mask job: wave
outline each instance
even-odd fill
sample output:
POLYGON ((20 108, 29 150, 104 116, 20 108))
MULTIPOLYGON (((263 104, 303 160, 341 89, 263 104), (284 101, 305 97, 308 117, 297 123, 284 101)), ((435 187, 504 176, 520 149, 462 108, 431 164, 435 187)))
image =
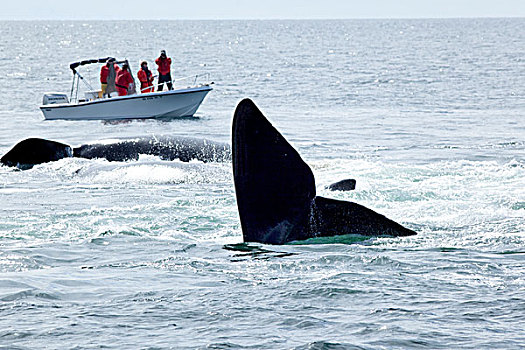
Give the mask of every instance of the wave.
POLYGON ((101 159, 92 160, 73 158, 67 158, 55 162, 41 164, 26 172, 32 179, 41 180, 47 178, 58 179, 64 182, 89 183, 96 184, 210 184, 230 180, 230 169, 231 165, 219 163, 205 163, 198 161, 185 162, 177 161, 163 161, 154 156, 142 155, 138 161, 120 162, 111 162, 101 159))
POLYGON ((318 180, 317 189, 319 195, 360 203, 410 227, 417 230, 420 234, 415 240, 422 244, 427 239, 447 241, 452 247, 460 247, 473 244, 481 248, 510 249, 516 244, 525 244, 525 208, 522 200, 525 196, 525 168, 522 163, 514 160, 508 162, 452 160, 425 164, 388 163, 371 159, 338 159, 313 162, 313 168, 318 180), (332 192, 324 188, 331 183, 348 178, 356 179, 356 190, 347 192, 332 192))

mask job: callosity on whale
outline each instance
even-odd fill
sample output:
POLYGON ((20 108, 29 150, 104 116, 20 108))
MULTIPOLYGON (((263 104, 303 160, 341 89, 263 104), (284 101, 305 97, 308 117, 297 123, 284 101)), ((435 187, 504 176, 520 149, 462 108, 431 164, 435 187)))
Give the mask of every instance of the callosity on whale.
POLYGON ((186 137, 148 137, 144 138, 113 140, 83 145, 75 148, 59 142, 37 138, 25 139, 17 144, 0 159, 0 163, 22 169, 28 169, 38 164, 54 161, 64 158, 73 157, 92 159, 101 158, 111 161, 120 161, 137 160, 140 154, 154 155, 164 160, 174 160, 189 161, 193 159, 205 162, 214 161, 229 161, 231 157, 231 150, 229 144, 202 139, 186 137))
POLYGON ((245 99, 238 104, 234 115, 232 131, 232 162, 237 202, 244 241, 274 244, 283 244, 291 241, 302 240, 316 237, 355 234, 370 236, 408 236, 416 233, 374 211, 356 203, 324 198, 316 195, 315 179, 310 168, 302 159, 298 153, 271 124, 251 100, 245 99))

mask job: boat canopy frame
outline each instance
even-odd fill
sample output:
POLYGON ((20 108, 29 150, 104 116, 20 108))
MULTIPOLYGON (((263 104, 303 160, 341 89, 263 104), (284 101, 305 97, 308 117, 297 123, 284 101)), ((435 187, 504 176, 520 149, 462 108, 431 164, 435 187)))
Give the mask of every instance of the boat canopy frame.
POLYGON ((87 86, 90 90, 94 90, 92 86, 84 78, 77 70, 78 67, 87 65, 92 64, 102 64, 100 63, 107 64, 108 60, 113 59, 115 64, 119 64, 118 65, 126 63, 129 67, 129 71, 135 83, 134 75, 133 77, 131 68, 127 59, 120 61, 115 60, 113 57, 104 57, 106 58, 89 59, 71 63, 69 66, 73 73, 73 80, 71 88, 70 97, 70 102, 74 101, 78 102, 78 92, 81 79, 87 86))
POLYGON ((76 73, 76 69, 77 67, 86 65, 90 64, 103 63, 105 64, 110 59, 114 57, 106 57, 104 58, 92 59, 84 60, 77 62, 72 63, 70 64, 70 68, 73 72, 74 75, 76 73))

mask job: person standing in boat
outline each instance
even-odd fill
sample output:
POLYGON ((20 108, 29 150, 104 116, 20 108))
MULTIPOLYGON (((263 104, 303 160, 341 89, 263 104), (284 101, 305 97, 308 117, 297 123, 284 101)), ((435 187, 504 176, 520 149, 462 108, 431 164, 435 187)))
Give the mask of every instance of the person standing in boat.
POLYGON ((115 58, 109 58, 104 66, 102 66, 100 74, 101 88, 103 96, 111 97, 110 96, 111 93, 116 91, 115 81, 117 75, 120 70, 119 66, 115 62, 115 58))
POLYGON ((141 62, 141 68, 138 72, 137 74, 138 78, 141 83, 141 87, 140 90, 143 94, 144 93, 154 92, 153 83, 154 78, 152 73, 149 69, 146 61, 142 61, 144 62, 141 62))
POLYGON ((158 86, 157 91, 163 91, 163 84, 166 83, 168 88, 168 90, 172 90, 171 65, 171 58, 167 57, 165 50, 162 50, 160 55, 155 61, 158 67, 159 76, 158 79, 158 86))
POLYGON ((134 81, 129 70, 129 65, 125 62, 122 67, 118 73, 116 79, 116 88, 119 96, 124 96, 128 95, 128 91, 129 91, 131 95, 132 90, 134 90, 133 83, 134 85, 134 81))

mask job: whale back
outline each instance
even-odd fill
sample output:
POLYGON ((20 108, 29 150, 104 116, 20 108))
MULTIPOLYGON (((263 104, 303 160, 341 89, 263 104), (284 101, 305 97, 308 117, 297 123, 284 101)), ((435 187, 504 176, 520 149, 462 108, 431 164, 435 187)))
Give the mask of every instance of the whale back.
POLYGON ((138 160, 141 154, 157 156, 164 160, 174 160, 176 159, 187 162, 191 160, 198 160, 204 162, 216 162, 229 161, 231 157, 231 149, 227 144, 204 139, 199 139, 187 137, 151 137, 149 138, 124 139, 107 142, 87 144, 74 148, 74 156, 77 157, 90 159, 101 158, 111 161, 121 161, 138 160))
POLYGON ((238 209, 243 233, 244 241, 281 244, 294 240, 306 238, 310 207, 315 194, 315 180, 311 170, 298 153, 272 125, 251 100, 245 99, 238 104, 234 115, 232 133, 232 155, 233 171, 238 209))

